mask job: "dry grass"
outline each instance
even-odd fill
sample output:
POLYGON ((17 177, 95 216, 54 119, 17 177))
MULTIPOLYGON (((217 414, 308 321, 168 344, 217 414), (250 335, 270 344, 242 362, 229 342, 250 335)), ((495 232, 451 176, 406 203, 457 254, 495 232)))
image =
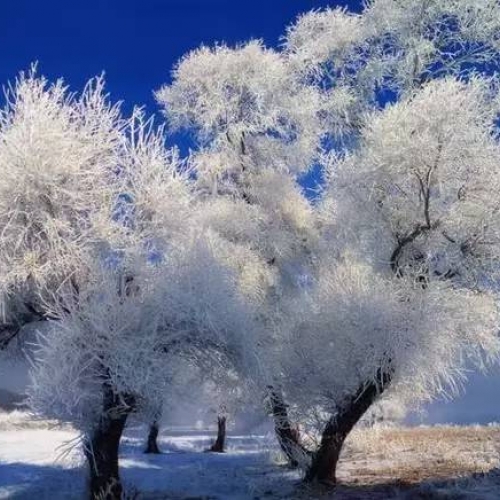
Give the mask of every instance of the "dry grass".
POLYGON ((487 500, 500 498, 500 477, 497 472, 500 465, 500 426, 444 426, 409 428, 393 427, 355 430, 348 439, 338 469, 339 485, 335 492, 316 489, 302 492, 295 497, 300 499, 371 500, 487 500))
POLYGON ((499 466, 500 462, 500 426, 477 426, 461 427, 439 426, 437 427, 361 429, 355 431, 346 444, 346 448, 339 467, 339 478, 347 483, 379 484, 389 481, 396 481, 406 484, 414 484, 434 480, 452 479, 482 475, 499 466))

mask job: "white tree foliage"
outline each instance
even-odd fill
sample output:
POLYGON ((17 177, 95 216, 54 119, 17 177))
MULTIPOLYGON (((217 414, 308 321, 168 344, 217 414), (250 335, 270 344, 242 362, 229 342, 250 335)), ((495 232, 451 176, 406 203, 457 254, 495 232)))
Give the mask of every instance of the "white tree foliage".
POLYGON ((456 290, 445 283, 434 283, 426 289, 416 287, 412 281, 385 276, 375 272, 371 266, 357 262, 354 256, 345 256, 344 262, 326 263, 313 289, 293 301, 285 311, 291 325, 280 348, 283 361, 281 382, 296 413, 303 421, 310 417, 311 410, 319 409, 333 415, 341 408, 345 398, 357 392, 360 387, 375 379, 380 368, 393 371, 393 390, 411 405, 436 395, 453 394, 459 389, 466 373, 464 363, 467 359, 482 366, 498 354, 500 346, 496 334, 499 318, 494 296, 456 290))
MULTIPOLYGON (((238 275, 239 290, 253 309, 254 334, 248 354, 257 351, 262 361, 265 357, 265 346, 280 333, 272 327, 282 295, 296 291, 299 280, 311 263, 311 250, 317 243, 316 223, 313 208, 297 182, 297 174, 310 167, 319 152, 322 130, 318 113, 320 103, 318 90, 300 83, 288 62, 277 52, 265 49, 260 42, 251 42, 246 45, 232 49, 225 46, 195 51, 183 58, 174 72, 172 84, 161 89, 157 95, 172 128, 181 127, 187 129, 199 143, 198 148, 191 152, 190 160, 196 179, 196 187, 200 197, 196 218, 203 227, 210 227, 219 240, 219 249, 227 265, 238 275)), ((256 366, 260 378, 267 369, 267 362, 256 366)), ((243 381, 249 375, 240 372, 243 381)), ((266 386, 263 379, 260 383, 261 390, 266 386)))
POLYGON ((7 103, 0 115, 0 169, 2 173, 0 187, 0 251, 2 323, 8 333, 27 321, 43 318, 46 310, 45 301, 52 305, 60 288, 77 289, 88 273, 89 253, 101 252, 99 242, 103 232, 109 232, 112 202, 117 193, 114 170, 118 162, 123 123, 117 106, 110 105, 104 93, 102 77, 90 81, 79 97, 69 94, 62 80, 52 84, 32 73, 21 75, 7 94, 7 103))
POLYGON ((203 47, 186 55, 173 72, 174 84, 162 88, 156 94, 158 100, 165 109, 171 126, 175 128, 191 128, 199 144, 205 147, 204 154, 197 154, 197 173, 214 183, 221 176, 239 175, 242 166, 251 169, 252 164, 257 163, 261 165, 266 162, 275 170, 296 173, 307 171, 316 152, 318 141, 319 122, 314 112, 319 97, 314 88, 300 84, 284 58, 278 52, 265 48, 260 41, 253 41, 234 49, 224 46, 218 46, 212 49, 203 47))
MULTIPOLYGON (((62 259, 51 264, 61 273, 60 281, 71 280, 75 273, 80 279, 72 287, 62 287, 47 279, 31 292, 38 297, 49 297, 43 303, 43 311, 51 320, 51 329, 41 337, 33 368, 33 383, 30 393, 32 407, 42 414, 69 421, 84 431, 90 431, 102 413, 102 384, 108 384, 117 395, 132 397, 134 410, 154 411, 169 389, 168 385, 175 378, 168 361, 182 355, 196 357, 208 346, 215 346, 236 363, 241 357, 242 345, 251 338, 251 325, 246 324, 248 315, 231 270, 218 260, 218 243, 199 225, 189 224, 195 200, 189 185, 189 176, 175 151, 165 150, 163 130, 157 129, 138 109, 128 120, 117 116, 116 143, 112 158, 96 156, 88 160, 89 153, 76 150, 55 172, 42 168, 51 158, 52 152, 37 151, 37 156, 28 160, 39 164, 47 184, 52 188, 50 201, 56 203, 66 192, 68 183, 75 188, 74 196, 82 199, 81 205, 69 205, 75 226, 81 229, 74 242, 60 235, 47 237, 48 244, 60 253, 62 259), (86 161, 93 167, 87 186, 80 178, 80 164, 86 161), (248 337, 239 336, 240 331, 248 331, 248 337), (67 176, 61 186, 58 182, 61 176, 67 176)), ((38 116, 40 102, 51 97, 52 88, 41 87, 39 95, 32 99, 27 115, 38 116)), ((59 155, 67 138, 64 129, 51 146, 59 155)), ((89 140, 86 129, 74 131, 75 142, 89 140)), ((41 232, 53 222, 48 217, 38 224, 41 232)), ((94 117, 83 113, 82 122, 90 124, 94 117)), ((24 117, 13 111, 12 121, 16 123, 24 117)), ((62 87, 59 102, 66 103, 62 87)), ((97 142, 100 148, 106 145, 105 140, 97 142)), ((132 404, 124 397, 123 406, 132 404)))
MULTIPOLYGON (((464 379, 466 362, 484 367, 500 355, 499 316, 495 287, 500 257, 497 192, 499 187, 498 82, 490 70, 499 57, 500 7, 495 0, 372 0, 360 15, 333 8, 302 15, 286 32, 283 50, 270 50, 257 40, 237 47, 203 47, 186 55, 173 71, 173 81, 155 93, 171 130, 186 129, 196 144, 187 159, 165 149, 164 129, 155 127, 138 109, 128 119, 104 97, 101 78, 89 85, 80 97, 69 95, 61 82, 51 85, 33 76, 21 77, 0 122, 0 169, 5 172, 0 191, 2 289, 5 297, 31 304, 22 294, 34 294, 54 318, 51 332, 42 338, 33 374, 32 403, 37 410, 87 429, 99 415, 101 400, 97 389, 105 380, 120 395, 133 395, 135 404, 146 412, 173 395, 182 401, 182 378, 197 379, 218 404, 241 398, 241 391, 280 387, 297 419, 331 420, 349 410, 367 387, 374 389, 373 401, 388 387, 409 404, 456 391, 464 379), (317 202, 312 204, 298 182, 299 176, 320 165, 328 178, 317 202)), ((4 298, 6 316, 17 309, 4 298)))
POLYGON ((173 83, 156 94, 172 126, 188 129, 200 146, 190 155, 199 188, 208 195, 202 205, 202 218, 232 249, 226 261, 238 271, 244 296, 258 302, 257 331, 270 332, 259 339, 271 382, 280 381, 296 411, 305 415, 312 407, 328 408, 333 415, 348 395, 374 380, 386 363, 393 374, 393 389, 411 387, 414 401, 455 389, 462 376, 467 351, 479 365, 498 352, 496 304, 486 290, 498 267, 498 229, 495 197, 498 150, 496 127, 498 100, 496 79, 480 75, 497 56, 495 37, 489 36, 499 17, 497 3, 378 1, 369 2, 361 16, 337 8, 305 14, 287 31, 283 53, 268 51, 256 42, 232 49, 227 47, 203 48, 187 55, 173 73, 173 83), (298 188, 295 173, 302 157, 309 169, 321 157, 328 174, 328 185, 318 206, 311 205, 298 188), (280 126, 298 110, 289 89, 279 85, 294 80, 293 95, 301 99, 301 126, 294 126, 294 142, 280 126), (396 102, 389 106, 380 96, 381 91, 389 91, 396 102), (314 145, 299 152, 290 149, 290 142, 314 145), (283 162, 285 148, 296 156, 283 162), (334 138, 333 143, 321 144, 324 137, 334 138), (344 138, 339 153, 336 138, 344 138))
POLYGON ((499 253, 498 202, 496 192, 500 178, 497 167, 500 153, 495 121, 498 114, 498 92, 496 83, 488 79, 476 78, 467 83, 450 78, 431 82, 413 96, 366 117, 359 149, 333 164, 331 188, 332 203, 326 212, 333 210, 342 219, 348 215, 358 227, 362 251, 372 253, 372 258, 379 262, 389 263, 394 267, 429 266, 435 278, 450 274, 467 282, 497 276, 499 253))

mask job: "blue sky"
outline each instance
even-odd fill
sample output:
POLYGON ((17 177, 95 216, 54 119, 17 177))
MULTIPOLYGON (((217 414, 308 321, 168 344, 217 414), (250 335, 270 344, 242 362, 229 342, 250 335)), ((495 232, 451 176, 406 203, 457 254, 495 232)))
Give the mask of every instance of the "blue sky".
POLYGON ((151 92, 168 80, 173 64, 186 52, 197 47, 202 43, 210 45, 217 41, 225 41, 230 44, 246 40, 252 37, 263 38, 268 45, 277 45, 286 25, 293 21, 299 13, 324 6, 341 5, 360 10, 360 0, 91 0, 3 0, 0 21, 0 81, 3 85, 14 78, 20 70, 29 68, 31 62, 38 61, 40 72, 51 78, 62 76, 77 91, 88 78, 105 71, 112 100, 125 100, 127 108, 134 104, 145 104, 150 112, 157 112, 151 92))

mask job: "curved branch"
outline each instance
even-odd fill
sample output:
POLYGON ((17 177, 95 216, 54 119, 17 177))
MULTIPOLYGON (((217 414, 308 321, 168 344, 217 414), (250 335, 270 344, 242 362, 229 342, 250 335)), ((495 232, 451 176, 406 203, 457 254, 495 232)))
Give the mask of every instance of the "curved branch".
POLYGON ((431 228, 419 224, 413 231, 403 238, 398 240, 398 244, 391 256, 390 260, 391 270, 400 277, 401 273, 398 264, 399 257, 406 246, 416 240, 416 238, 431 228))
POLYGON ((23 327, 31 323, 50 320, 54 321, 59 319, 59 318, 48 313, 44 313, 40 311, 32 304, 28 302, 24 302, 23 305, 26 311, 19 315, 15 323, 5 323, 0 325, 0 350, 6 349, 10 343, 20 332, 23 327))
POLYGON ((0 351, 6 349, 11 341, 18 335, 21 329, 21 325, 8 324, 0 325, 0 351))
POLYGON ((413 231, 400 240, 398 237, 398 244, 391 256, 390 261, 391 268, 394 273, 400 276, 401 274, 398 265, 399 258, 403 250, 406 246, 414 241, 421 235, 430 230, 438 227, 441 222, 438 221, 432 225, 430 214, 430 193, 431 181, 433 172, 438 166, 442 153, 443 146, 441 141, 439 141, 435 160, 432 166, 428 168, 425 178, 425 182, 419 174, 416 174, 420 189, 420 194, 422 197, 424 205, 424 214, 425 224, 418 224, 413 231))

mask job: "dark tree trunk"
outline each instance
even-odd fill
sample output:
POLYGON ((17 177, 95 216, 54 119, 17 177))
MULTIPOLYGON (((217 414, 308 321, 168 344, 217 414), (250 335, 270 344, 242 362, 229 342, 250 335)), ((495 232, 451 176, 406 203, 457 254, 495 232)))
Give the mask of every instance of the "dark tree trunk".
POLYGON ((272 387, 269 387, 271 408, 274 421, 275 431, 278 441, 283 452, 287 458, 291 466, 295 467, 299 466, 298 457, 309 454, 300 443, 298 430, 290 422, 287 406, 280 391, 272 387))
POLYGON ((148 435, 147 444, 145 451, 146 454, 160 454, 161 452, 158 446, 157 441, 158 436, 159 432, 159 426, 157 421, 154 421, 150 426, 148 435))
POLYGON ((119 475, 118 453, 120 441, 127 419, 133 408, 133 400, 132 396, 115 394, 111 387, 107 384, 103 384, 103 412, 99 421, 87 438, 85 445, 85 454, 90 468, 90 500, 121 500, 123 490, 119 475))
MULTIPOLYGON (((337 465, 344 442, 349 432, 346 428, 342 428, 342 424, 337 417, 333 417, 328 422, 322 435, 321 443, 319 449, 313 456, 311 465, 306 474, 305 481, 310 482, 316 481, 336 485, 336 471, 337 465)), ((350 408, 347 412, 348 414, 351 410, 350 408)))
POLYGON ((218 416, 218 431, 216 440, 209 450, 210 452, 223 453, 225 452, 226 424, 226 416, 218 416))
POLYGON ((360 387, 356 393, 345 400, 337 414, 329 420, 323 432, 319 449, 314 453, 311 465, 306 474, 305 481, 310 482, 316 481, 332 485, 336 485, 336 470, 341 451, 346 438, 356 424, 384 390, 389 386, 393 371, 379 369, 376 379, 360 387))

